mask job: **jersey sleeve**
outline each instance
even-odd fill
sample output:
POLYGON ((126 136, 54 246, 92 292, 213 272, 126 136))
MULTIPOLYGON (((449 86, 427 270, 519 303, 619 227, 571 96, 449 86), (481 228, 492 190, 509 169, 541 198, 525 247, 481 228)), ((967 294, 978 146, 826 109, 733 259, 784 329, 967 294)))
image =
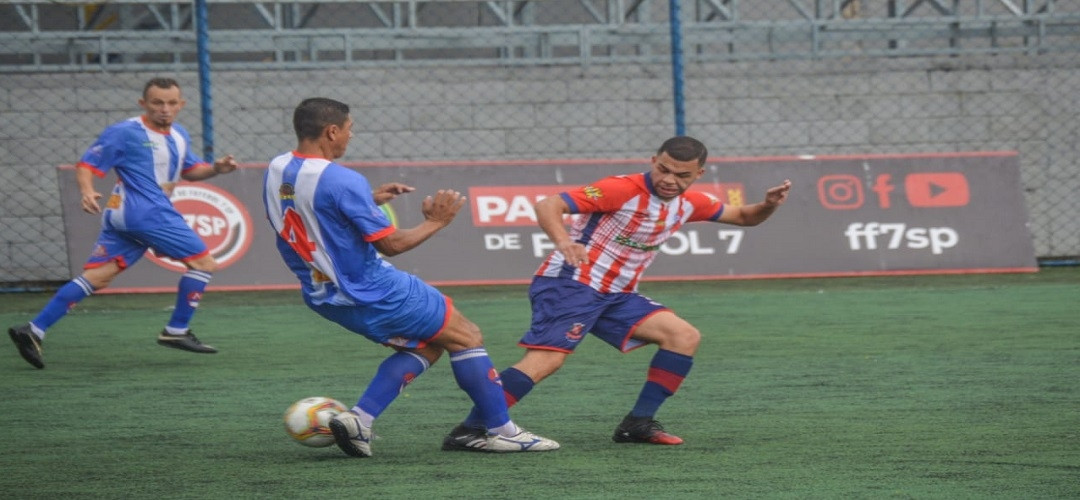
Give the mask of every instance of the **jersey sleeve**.
POLYGON ((559 194, 570 207, 570 212, 575 214, 597 212, 604 212, 617 210, 630 198, 642 192, 642 186, 629 176, 612 176, 597 181, 559 194))
POLYGON ((396 230, 389 218, 375 202, 370 184, 364 176, 356 172, 341 167, 334 172, 344 175, 334 175, 322 181, 331 181, 337 183, 337 191, 335 197, 339 210, 360 233, 366 242, 372 242, 384 238, 396 230))
POLYGON ((90 169, 98 177, 104 177, 108 171, 123 160, 125 136, 128 132, 123 123, 107 127, 93 144, 86 150, 78 162, 77 167, 90 169))
POLYGON ((185 128, 175 122, 173 125, 173 129, 177 131, 186 143, 184 156, 181 160, 180 164, 182 172, 186 172, 195 167, 202 165, 207 165, 209 164, 195 153, 189 133, 185 128))
POLYGON ((686 191, 683 196, 693 206, 693 211, 687 222, 702 221, 717 221, 723 213, 726 207, 719 198, 711 194, 699 191, 686 191))

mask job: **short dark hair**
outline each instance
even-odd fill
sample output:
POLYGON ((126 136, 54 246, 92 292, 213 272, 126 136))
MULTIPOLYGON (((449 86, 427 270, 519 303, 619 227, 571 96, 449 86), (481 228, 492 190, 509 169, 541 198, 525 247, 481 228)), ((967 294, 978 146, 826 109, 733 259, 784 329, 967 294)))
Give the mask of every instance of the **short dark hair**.
POLYGON ((178 88, 180 87, 177 81, 173 78, 159 77, 150 79, 144 86, 143 93, 144 98, 146 97, 148 92, 151 87, 155 87, 163 89, 169 89, 174 87, 178 88))
POLYGON ((686 161, 697 160, 699 166, 704 164, 708 155, 708 151, 705 145, 700 141, 691 137, 685 136, 676 136, 665 141, 660 147, 656 153, 658 156, 665 152, 673 159, 679 161, 686 161))
POLYGON ((294 130, 299 140, 312 139, 317 139, 328 125, 344 126, 350 114, 349 106, 333 99, 317 97, 303 100, 294 111, 293 120, 294 130))

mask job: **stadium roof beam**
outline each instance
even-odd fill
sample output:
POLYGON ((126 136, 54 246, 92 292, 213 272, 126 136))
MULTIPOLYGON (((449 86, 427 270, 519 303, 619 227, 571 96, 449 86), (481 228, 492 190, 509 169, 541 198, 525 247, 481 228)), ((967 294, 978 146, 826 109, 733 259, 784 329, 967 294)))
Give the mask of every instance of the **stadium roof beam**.
MULTIPOLYGON (((625 62, 664 62, 670 49, 666 2, 658 0, 308 0, 247 2, 236 0, 207 0, 211 8, 211 46, 215 68, 271 69, 309 67, 440 65, 602 64, 625 62)), ((913 56, 970 53, 1024 53, 1080 50, 1080 2, 1056 0, 925 0, 874 2, 867 0, 696 0, 698 9, 682 22, 688 61, 725 61, 840 57, 913 56), (773 10, 759 10, 767 2, 773 10)), ((180 0, 114 0, 106 4, 59 5, 49 0, 29 0, 0 5, 0 72, 191 69, 197 66, 191 2, 180 0)))

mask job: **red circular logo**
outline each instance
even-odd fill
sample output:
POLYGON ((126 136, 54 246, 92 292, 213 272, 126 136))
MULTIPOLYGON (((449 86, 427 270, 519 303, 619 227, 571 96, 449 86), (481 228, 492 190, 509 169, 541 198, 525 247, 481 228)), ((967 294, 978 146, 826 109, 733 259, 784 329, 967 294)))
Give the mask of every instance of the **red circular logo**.
MULTIPOLYGON (((210 254, 218 263, 218 270, 224 269, 238 260, 247 252, 253 239, 253 227, 249 213, 241 203, 228 192, 208 184, 196 183, 176 185, 172 198, 173 205, 192 229, 206 244, 210 254)), ((180 272, 186 271, 187 267, 178 261, 162 256, 158 256, 149 251, 145 254, 151 261, 164 268, 180 272)))

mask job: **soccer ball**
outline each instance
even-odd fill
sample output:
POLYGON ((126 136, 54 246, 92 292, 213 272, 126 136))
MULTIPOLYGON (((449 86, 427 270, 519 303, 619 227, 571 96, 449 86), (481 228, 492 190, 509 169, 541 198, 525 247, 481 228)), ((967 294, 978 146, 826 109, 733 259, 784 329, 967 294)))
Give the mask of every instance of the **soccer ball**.
POLYGON ((325 447, 334 443, 334 438, 328 426, 330 419, 339 413, 347 411, 346 407, 337 400, 327 397, 309 397, 300 400, 291 405, 284 414, 284 421, 286 432, 295 440, 303 445, 311 447, 325 447))

